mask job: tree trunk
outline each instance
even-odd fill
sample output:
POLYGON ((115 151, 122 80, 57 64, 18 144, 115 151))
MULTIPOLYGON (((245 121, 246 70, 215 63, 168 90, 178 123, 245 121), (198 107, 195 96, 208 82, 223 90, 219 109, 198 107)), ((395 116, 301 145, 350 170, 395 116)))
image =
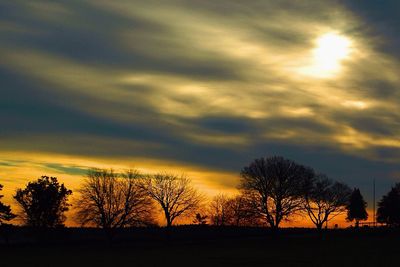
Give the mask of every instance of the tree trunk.
POLYGON ((279 225, 277 223, 273 223, 275 224, 271 225, 271 229, 272 229, 274 235, 277 235, 279 231, 279 225))
POLYGON ((172 225, 172 220, 170 215, 168 211, 168 210, 165 209, 164 211, 166 219, 167 224, 167 228, 170 228, 172 225))

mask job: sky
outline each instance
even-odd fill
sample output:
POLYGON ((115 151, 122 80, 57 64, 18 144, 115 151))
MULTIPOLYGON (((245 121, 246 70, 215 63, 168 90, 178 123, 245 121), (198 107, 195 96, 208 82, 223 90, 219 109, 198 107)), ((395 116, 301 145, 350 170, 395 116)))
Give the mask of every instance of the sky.
POLYGON ((123 169, 136 168, 144 172, 172 171, 187 174, 201 190, 211 195, 221 192, 235 192, 241 168, 257 157, 280 155, 313 168, 353 187, 359 187, 372 207, 372 180, 376 179, 378 199, 400 180, 400 29, 400 1, 348 0, 283 1, 251 0, 192 0, 134 1, 130 0, 8 1, 0 1, 0 184, 4 185, 5 202, 11 202, 14 190, 43 175, 56 176, 74 190, 91 167, 123 169))

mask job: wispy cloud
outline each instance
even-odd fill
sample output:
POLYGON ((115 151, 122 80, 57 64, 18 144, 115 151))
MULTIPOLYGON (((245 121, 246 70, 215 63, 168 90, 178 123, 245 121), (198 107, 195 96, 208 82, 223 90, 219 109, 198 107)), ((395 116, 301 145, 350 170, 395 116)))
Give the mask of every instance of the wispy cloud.
MULTIPOLYGON (((18 151, 22 153, 54 154, 93 158, 137 158, 160 162, 173 162, 210 172, 230 174, 220 179, 224 185, 234 186, 237 177, 228 179, 252 158, 267 154, 282 154, 344 179, 357 186, 371 173, 380 176, 386 185, 399 170, 400 150, 400 89, 398 46, 398 19, 393 15, 383 20, 379 20, 386 7, 378 8, 371 2, 355 6, 352 1, 177 1, 87 1, 44 2, 14 1, 0 4, 0 82, 0 117, 2 124, 0 131, 0 152, 18 151), (301 71, 312 66, 318 37, 328 33, 337 33, 351 41, 349 57, 341 60, 333 76, 309 75, 301 71)), ((50 161, 42 167, 76 175, 84 170, 61 162, 50 161)), ((5 160, 1 165, 12 164, 5 160)))

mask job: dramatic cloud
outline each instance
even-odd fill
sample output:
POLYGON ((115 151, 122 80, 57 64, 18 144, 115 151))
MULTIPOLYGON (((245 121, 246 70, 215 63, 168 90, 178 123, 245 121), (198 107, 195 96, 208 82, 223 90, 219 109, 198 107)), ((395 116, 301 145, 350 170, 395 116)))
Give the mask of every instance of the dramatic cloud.
POLYGON ((400 79, 398 73, 400 66, 398 2, 392 1, 378 4, 374 1, 286 1, 199 1, 125 1, 88 0, 84 1, 9 1, 0 4, 0 123, 1 182, 14 187, 40 173, 53 173, 76 185, 88 168, 95 166, 121 168, 137 167, 149 172, 165 168, 184 171, 193 175, 200 186, 212 193, 221 190, 234 190, 240 168, 256 157, 277 154, 291 158, 362 189, 369 199, 371 179, 376 177, 380 195, 400 177, 400 79))

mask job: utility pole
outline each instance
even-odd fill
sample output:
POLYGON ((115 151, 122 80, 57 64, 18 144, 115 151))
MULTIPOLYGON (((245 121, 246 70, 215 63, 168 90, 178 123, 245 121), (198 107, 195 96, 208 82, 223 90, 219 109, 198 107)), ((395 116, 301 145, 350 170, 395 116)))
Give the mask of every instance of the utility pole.
POLYGON ((376 227, 376 220, 375 205, 375 178, 373 178, 373 227, 376 227))

